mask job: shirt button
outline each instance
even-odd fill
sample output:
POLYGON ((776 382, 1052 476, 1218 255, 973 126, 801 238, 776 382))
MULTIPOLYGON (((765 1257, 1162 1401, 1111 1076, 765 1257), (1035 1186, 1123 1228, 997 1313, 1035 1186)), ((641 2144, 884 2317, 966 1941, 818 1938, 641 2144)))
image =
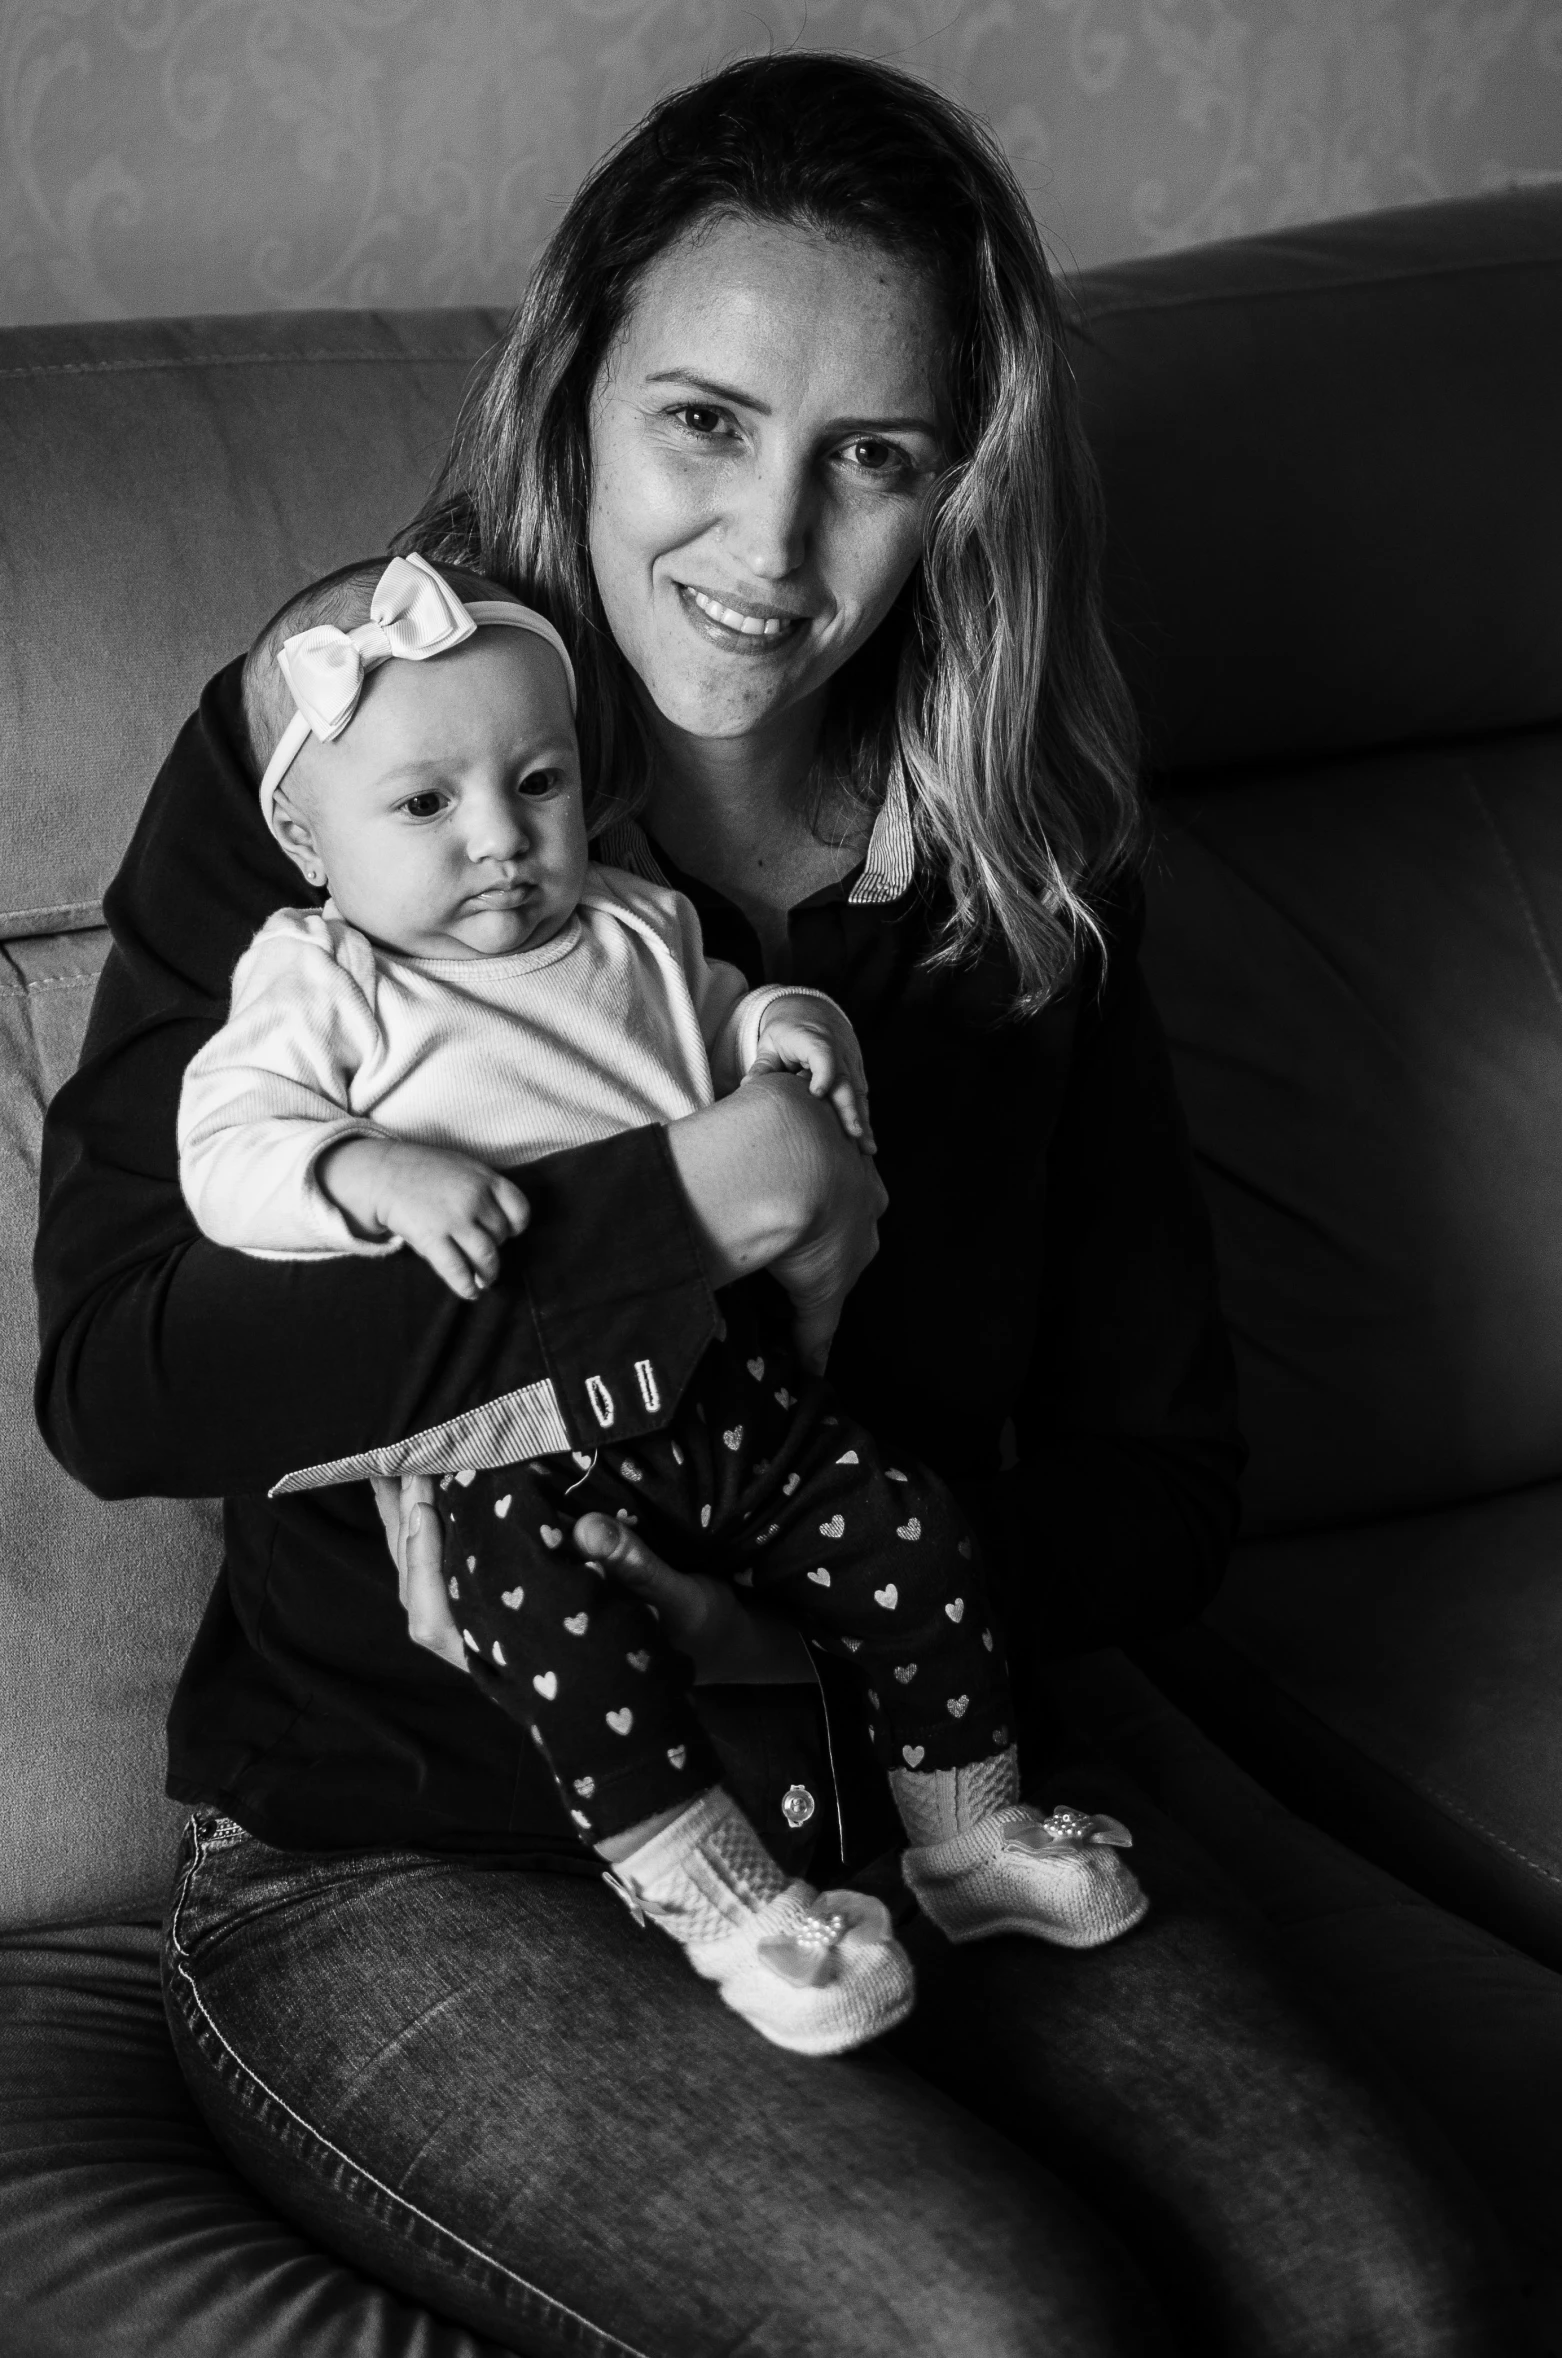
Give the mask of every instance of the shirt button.
POLYGON ((793 1783, 782 1797, 781 1806, 782 1813, 789 1827, 796 1830, 807 1824, 815 1814, 816 1804, 814 1797, 807 1787, 799 1783, 793 1783))

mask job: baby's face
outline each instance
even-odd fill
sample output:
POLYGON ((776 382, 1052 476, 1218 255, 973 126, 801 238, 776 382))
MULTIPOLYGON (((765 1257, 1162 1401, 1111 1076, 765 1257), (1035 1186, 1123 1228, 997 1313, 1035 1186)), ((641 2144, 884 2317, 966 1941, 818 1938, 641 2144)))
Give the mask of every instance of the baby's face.
POLYGON ((371 675, 348 729, 331 745, 309 740, 278 793, 307 828, 340 914, 376 942, 409 955, 437 958, 491 957, 540 946, 560 930, 577 905, 588 861, 578 751, 564 672, 556 654, 539 638, 515 629, 486 628, 457 650, 422 663, 393 659, 371 675))

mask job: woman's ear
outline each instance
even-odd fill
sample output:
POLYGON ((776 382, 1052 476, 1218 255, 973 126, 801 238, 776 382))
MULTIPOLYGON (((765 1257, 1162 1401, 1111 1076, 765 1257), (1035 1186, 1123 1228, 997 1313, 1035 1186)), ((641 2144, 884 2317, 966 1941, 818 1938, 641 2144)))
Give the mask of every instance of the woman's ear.
POLYGON ((285 787, 279 787, 273 799, 271 815, 272 832, 281 846, 312 887, 323 887, 327 880, 325 865, 320 855, 310 821, 295 809, 288 800, 285 787))

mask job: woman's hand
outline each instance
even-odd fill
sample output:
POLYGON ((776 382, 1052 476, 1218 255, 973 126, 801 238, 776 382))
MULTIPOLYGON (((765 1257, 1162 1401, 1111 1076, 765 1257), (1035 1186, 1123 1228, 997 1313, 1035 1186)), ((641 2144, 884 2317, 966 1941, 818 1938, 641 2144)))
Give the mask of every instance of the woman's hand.
POLYGON ((694 1684, 780 1684, 812 1681, 812 1665, 801 1636, 789 1623, 741 1601, 729 1583, 706 1576, 684 1574, 669 1567, 624 1523, 598 1512, 576 1522, 573 1535, 577 1548, 655 1611, 668 1644, 694 1662, 694 1684))
MULTIPOLYGON (((780 1684, 808 1682, 814 1673, 803 1642, 791 1625, 742 1603, 730 1585, 711 1578, 678 1573, 661 1561, 625 1524, 600 1513, 579 1519, 572 1534, 577 1547, 655 1611, 670 1645, 693 1661, 695 1684, 780 1684)), ((465 1673, 468 1653, 450 1607, 443 1572, 443 1540, 430 1477, 374 1478, 376 1501, 398 1574, 398 1590, 412 1641, 465 1673)))
POLYGON ((439 1515, 433 1503, 434 1487, 430 1476, 371 1477, 376 1503, 398 1576, 398 1596, 406 1616, 411 1642, 430 1651, 464 1674, 469 1668, 465 1643, 452 1615, 443 1572, 443 1535, 439 1515))
POLYGON ((667 1141, 692 1214, 709 1280, 716 1288, 766 1267, 793 1299, 798 1349, 811 1367, 821 1370, 846 1296, 878 1249, 877 1224, 889 1201, 874 1164, 845 1134, 828 1102, 811 1096, 806 1081, 793 1074, 761 1074, 718 1103, 668 1126, 667 1141))

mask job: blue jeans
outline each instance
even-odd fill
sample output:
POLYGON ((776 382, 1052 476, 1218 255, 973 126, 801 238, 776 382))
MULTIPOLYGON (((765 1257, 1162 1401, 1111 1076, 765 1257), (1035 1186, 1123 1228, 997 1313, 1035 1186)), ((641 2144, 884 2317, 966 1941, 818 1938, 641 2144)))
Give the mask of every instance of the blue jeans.
POLYGON ((821 2063, 769 2048, 595 1879, 421 1853, 285 1854, 207 1812, 193 1818, 167 1927, 164 1983, 172 2034, 193 2093, 239 2168, 283 2211, 368 2273, 516 2351, 623 2358, 1132 2358, 1175 2350, 1231 2358, 1509 2358, 1522 2344, 1476 2203, 1428 2134, 1407 2135, 1391 2102, 1291 1996, 1257 1933, 1176 1831, 1105 1771, 1052 1780, 1070 1799, 1128 1817, 1155 1913, 1121 1944, 1083 1956, 1012 1938, 956 1951, 911 1918, 922 1995, 910 2024, 874 2050, 821 2063))

